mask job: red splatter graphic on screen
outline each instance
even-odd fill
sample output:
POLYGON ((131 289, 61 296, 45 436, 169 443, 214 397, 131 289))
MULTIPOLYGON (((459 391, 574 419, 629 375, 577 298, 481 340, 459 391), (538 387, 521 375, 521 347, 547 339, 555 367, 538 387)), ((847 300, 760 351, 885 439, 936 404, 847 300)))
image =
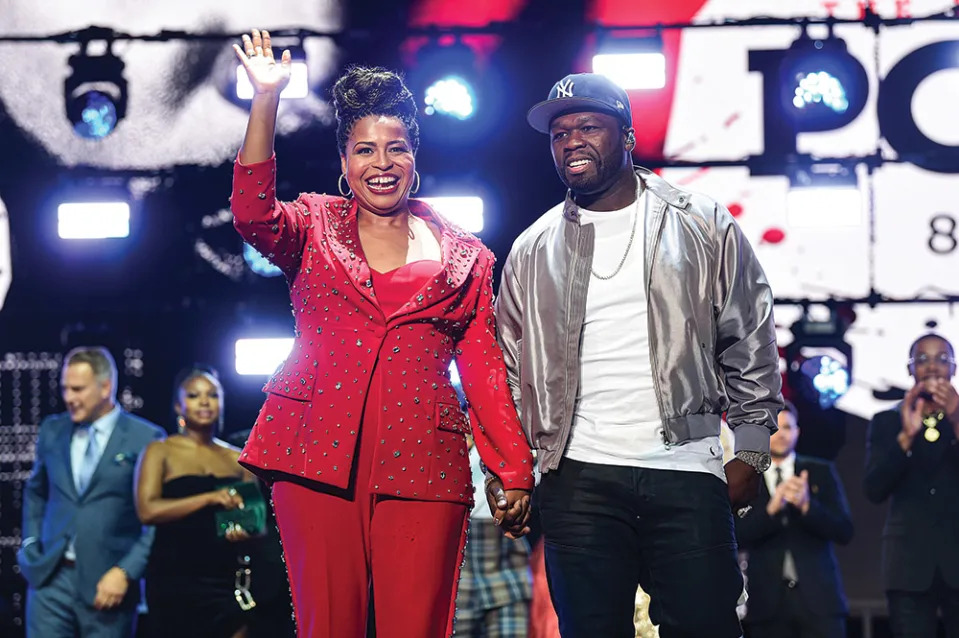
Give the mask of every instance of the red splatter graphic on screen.
POLYGON ((786 236, 785 231, 779 228, 770 228, 763 232, 761 239, 763 243, 778 244, 784 241, 786 236))

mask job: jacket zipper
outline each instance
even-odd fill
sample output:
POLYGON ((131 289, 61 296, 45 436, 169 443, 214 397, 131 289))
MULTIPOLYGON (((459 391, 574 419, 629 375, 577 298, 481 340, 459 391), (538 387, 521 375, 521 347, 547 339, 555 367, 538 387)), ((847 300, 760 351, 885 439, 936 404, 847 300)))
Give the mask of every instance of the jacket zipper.
MULTIPOLYGON (((571 305, 572 291, 580 254, 580 248, 582 230, 578 223, 575 227, 575 247, 570 264, 570 276, 567 283, 567 298, 566 345, 567 361, 570 348, 571 326, 571 318, 569 312, 571 305)), ((564 400, 564 407, 565 413, 564 426, 559 446, 557 452, 557 459, 562 458, 572 427, 572 412, 569 395, 569 386, 570 376, 575 373, 571 373, 567 364, 566 389, 564 400)), ((550 469, 557 469, 559 464, 557 460, 550 469)), ((577 364, 575 374, 578 375, 579 368, 577 364)))
POLYGON ((661 216, 656 232, 653 245, 648 261, 645 285, 646 291, 647 315, 647 328, 650 346, 650 357, 653 373, 654 388, 660 413, 662 429, 661 433, 663 442, 668 449, 671 445, 666 430, 666 421, 661 389, 658 374, 660 369, 657 360, 652 338, 653 330, 651 315, 649 311, 650 301, 649 293, 651 286, 653 262, 653 256, 661 238, 665 222, 665 210, 667 205, 664 201, 660 214, 661 216))

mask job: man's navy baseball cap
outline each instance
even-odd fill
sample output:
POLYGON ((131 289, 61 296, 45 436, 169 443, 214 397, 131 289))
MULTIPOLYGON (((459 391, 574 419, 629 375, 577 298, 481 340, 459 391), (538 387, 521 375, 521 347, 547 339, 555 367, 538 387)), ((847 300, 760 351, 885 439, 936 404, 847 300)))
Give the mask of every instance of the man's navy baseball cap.
POLYGON ((527 119, 530 125, 539 132, 548 133, 551 121, 560 115, 575 112, 603 112, 619 118, 628 127, 632 127, 631 112, 628 96, 625 91, 605 76, 592 73, 569 74, 553 86, 546 100, 534 105, 528 112, 527 119))

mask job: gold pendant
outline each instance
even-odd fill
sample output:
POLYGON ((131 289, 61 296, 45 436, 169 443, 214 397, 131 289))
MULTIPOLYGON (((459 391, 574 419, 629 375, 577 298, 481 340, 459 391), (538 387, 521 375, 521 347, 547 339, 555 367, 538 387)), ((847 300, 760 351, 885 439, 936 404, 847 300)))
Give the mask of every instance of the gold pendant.
POLYGON ((922 423, 928 428, 936 428, 940 420, 941 420, 938 414, 934 413, 930 413, 923 417, 922 423))
POLYGON ((933 442, 937 441, 940 437, 940 433, 936 427, 927 427, 924 434, 924 438, 929 442, 933 442))

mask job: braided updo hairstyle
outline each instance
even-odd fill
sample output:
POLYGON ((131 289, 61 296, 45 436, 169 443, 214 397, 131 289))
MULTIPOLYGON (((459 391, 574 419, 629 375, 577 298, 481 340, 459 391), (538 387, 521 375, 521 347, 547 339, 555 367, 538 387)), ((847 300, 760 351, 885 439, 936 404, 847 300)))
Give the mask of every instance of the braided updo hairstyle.
POLYGON ((338 123, 336 133, 338 149, 341 155, 345 155, 346 144, 351 130, 356 121, 370 115, 397 117, 405 125, 413 153, 417 150, 419 142, 419 129, 417 119, 417 108, 413 95, 398 74, 383 67, 370 67, 351 65, 337 80, 332 90, 335 115, 338 123))

